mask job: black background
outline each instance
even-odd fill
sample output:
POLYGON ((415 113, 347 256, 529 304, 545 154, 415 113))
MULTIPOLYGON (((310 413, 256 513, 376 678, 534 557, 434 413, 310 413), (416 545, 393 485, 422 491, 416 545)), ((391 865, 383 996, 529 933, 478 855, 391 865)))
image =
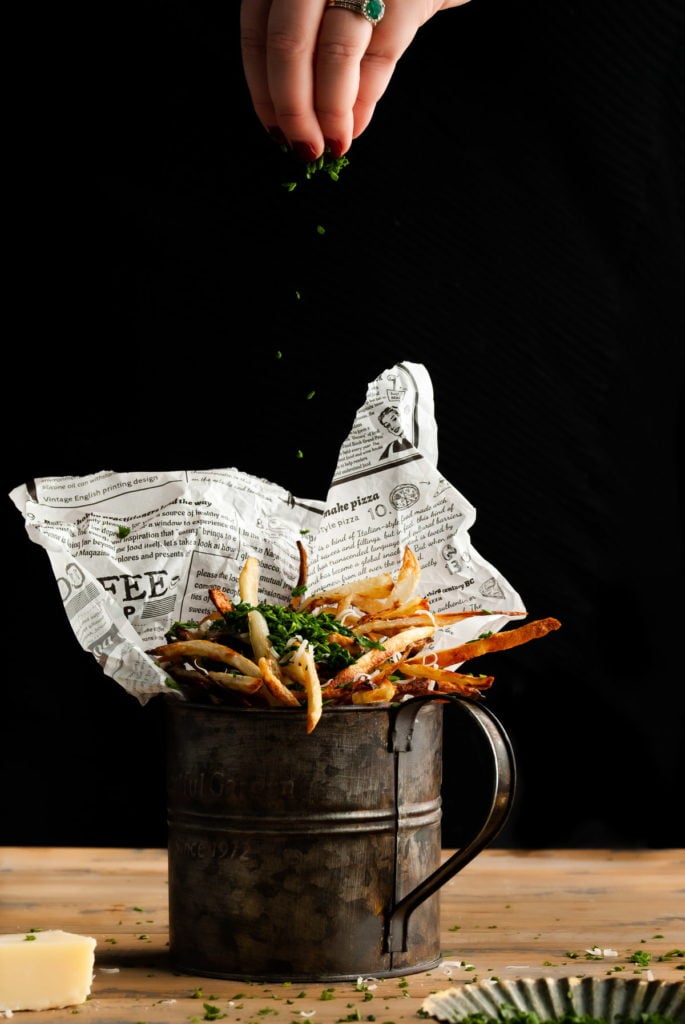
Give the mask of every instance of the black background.
MULTIPOLYGON (((480 0, 438 15, 419 32, 337 184, 318 176, 288 192, 281 185, 302 171, 268 139, 252 113, 240 66, 237 4, 175 2, 45 10, 16 34, 19 67, 11 109, 11 233, 5 384, 5 490, 42 475, 232 466, 279 483, 301 497, 324 498, 338 452, 373 377, 400 360, 423 362, 434 380, 441 471, 479 510, 471 541, 521 592, 531 619, 553 614, 564 624, 553 636, 472 666, 496 675, 487 702, 511 735, 519 767, 518 797, 500 846, 685 846, 682 812, 684 698, 682 680, 682 475, 678 434, 682 387, 683 299, 682 4, 661 0, 646 4, 480 0)), ((7 498, 3 531, 4 623, 0 774, 0 842, 7 844, 165 846, 163 706, 159 698, 142 708, 82 652, 67 623, 46 554, 26 538, 23 520, 7 498)), ((458 845, 477 817, 484 772, 481 750, 448 723, 445 738, 444 844, 458 845)))

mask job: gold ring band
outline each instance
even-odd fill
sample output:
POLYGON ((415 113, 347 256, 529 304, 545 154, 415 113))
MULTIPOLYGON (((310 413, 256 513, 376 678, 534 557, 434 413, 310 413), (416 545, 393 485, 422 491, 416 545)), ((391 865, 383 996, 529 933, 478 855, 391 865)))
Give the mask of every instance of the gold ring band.
POLYGON ((361 15, 374 27, 381 21, 385 13, 385 5, 384 0, 328 0, 327 7, 338 8, 352 11, 361 15))

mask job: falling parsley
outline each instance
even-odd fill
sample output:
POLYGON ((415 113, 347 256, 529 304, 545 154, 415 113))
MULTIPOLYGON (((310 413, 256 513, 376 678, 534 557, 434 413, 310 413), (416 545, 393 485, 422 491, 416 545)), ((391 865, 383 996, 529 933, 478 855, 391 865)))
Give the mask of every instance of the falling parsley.
MULTIPOLYGON (((309 162, 304 165, 304 177, 306 181, 311 180, 314 176, 323 174, 328 176, 332 181, 336 182, 339 180, 341 172, 350 162, 348 156, 333 157, 329 154, 325 153, 316 160, 309 162)), ((290 192, 294 191, 299 183, 295 180, 290 180, 282 183, 283 187, 290 192)))

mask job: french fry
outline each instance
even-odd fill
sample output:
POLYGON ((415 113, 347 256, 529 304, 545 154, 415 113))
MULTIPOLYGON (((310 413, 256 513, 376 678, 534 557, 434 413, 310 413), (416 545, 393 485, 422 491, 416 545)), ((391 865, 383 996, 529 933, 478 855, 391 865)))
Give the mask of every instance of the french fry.
POLYGON ((360 685, 359 688, 352 691, 351 698, 352 703, 357 704, 368 704, 392 701, 396 693, 396 688, 395 684, 388 680, 386 680, 376 685, 371 682, 365 685, 360 685))
MULTIPOLYGON (((265 658, 272 660, 277 665, 277 655, 270 642, 268 625, 263 615, 259 610, 255 609, 248 613, 248 620, 250 641, 256 659, 265 658)), ((281 674, 276 667, 277 674, 281 674)))
POLYGON ((355 681, 359 676, 371 673, 377 667, 388 660, 394 655, 405 650, 409 647, 427 639, 434 634, 434 626, 407 629, 391 637, 380 650, 372 650, 361 656, 357 661, 338 672, 335 676, 323 689, 323 697, 329 697, 341 688, 355 681))
POLYGON ((225 688, 239 693, 252 695, 260 690, 262 686, 262 680, 253 676, 227 672, 221 672, 208 670, 207 675, 212 681, 225 688))
MULTIPOLYGON (((480 610, 451 613, 433 613, 427 610, 413 613, 403 617, 395 617, 395 613, 390 612, 385 617, 365 617, 355 624, 354 629, 357 634, 366 635, 372 633, 389 632, 400 627, 405 628, 410 626, 433 625, 436 629, 454 624, 474 616, 492 615, 492 612, 480 610)), ((507 612, 501 614, 514 615, 521 615, 526 613, 520 612, 507 612)))
POLYGON ((290 606, 295 609, 299 608, 302 602, 302 594, 303 590, 306 586, 308 575, 308 557, 306 549, 301 540, 297 540, 297 544, 299 556, 299 570, 297 583, 295 589, 299 592, 291 598, 290 606))
POLYGON ((319 722, 322 713, 323 705, 321 684, 310 644, 306 641, 302 641, 292 657, 284 667, 284 673, 301 684, 307 695, 307 715, 306 730, 310 734, 319 722))
POLYGON ((475 640, 450 649, 444 649, 431 654, 432 663, 440 667, 459 664, 468 661, 485 654, 508 649, 530 642, 560 628, 561 624, 557 619, 551 617, 535 621, 514 629, 492 634, 485 638, 475 640))
POLYGON ((254 607, 248 614, 248 623, 250 640, 256 661, 259 663, 260 659, 266 659, 274 664, 273 672, 281 679, 277 664, 277 656, 270 643, 268 626, 262 614, 256 607, 259 602, 258 596, 259 580, 259 561, 251 555, 245 561, 239 577, 239 589, 241 600, 254 607))
POLYGON ((396 618, 372 617, 366 621, 355 624, 354 631, 359 635, 379 634, 386 635, 391 635, 395 632, 411 627, 422 626, 422 625, 435 627, 434 617, 428 612, 396 618))
POLYGON ((335 589, 311 595, 300 604, 300 610, 309 610, 313 607, 317 607, 325 605, 336 605, 340 599, 350 596, 355 596, 357 607, 363 607, 358 601, 368 598, 386 597, 391 593, 394 583, 392 576, 388 572, 376 576, 342 585, 335 589))
POLYGON ((424 664, 406 662, 397 664, 397 671, 413 678, 426 678, 434 681, 438 684, 436 688, 442 692, 464 692, 464 689, 481 691, 489 689, 494 681, 494 676, 475 676, 424 664))
POLYGON ((180 641, 160 646, 147 652, 163 661, 181 661, 201 658, 224 663, 233 667, 243 674, 250 676, 260 676, 260 670, 257 664, 226 645, 207 640, 201 640, 180 641))
POLYGON ((289 605, 277 606, 259 602, 259 560, 251 555, 245 560, 238 579, 239 605, 221 588, 209 587, 209 597, 215 609, 198 623, 175 623, 167 634, 167 642, 147 652, 187 695, 205 702, 270 707, 306 708, 306 733, 310 733, 318 726, 327 704, 364 706, 431 694, 437 700, 457 695, 479 700, 495 681, 493 675, 471 675, 454 670, 462 663, 487 654, 525 644, 561 627, 559 620, 549 617, 449 648, 431 649, 438 631, 473 616, 526 615, 521 611, 489 611, 481 609, 434 613, 427 598, 417 594, 421 568, 414 552, 406 546, 397 576, 382 573, 303 597, 308 573, 306 548, 299 541, 299 576, 289 605))
POLYGON ((180 665, 175 665, 170 671, 171 678, 189 695, 196 698, 201 695, 210 700, 212 704, 226 703, 232 699, 237 702, 255 704, 263 687, 262 679, 226 671, 222 672, 197 668, 190 669, 180 665))
POLYGON ((417 590, 421 574, 420 565, 414 552, 409 546, 405 546, 402 561, 399 572, 388 601, 390 606, 400 606, 408 601, 417 590))
POLYGON ((254 606, 258 605, 259 569, 259 563, 257 558, 253 556, 249 556, 245 561, 239 576, 238 584, 240 597, 242 601, 254 606))
POLYGON ((217 587, 210 587, 208 592, 210 599, 214 605, 218 613, 222 616, 233 610, 233 603, 229 597, 224 591, 217 587))
POLYGON ((280 677, 275 670, 275 663, 270 659, 266 657, 261 657, 258 663, 261 675, 267 688, 278 703, 296 707, 300 707, 300 702, 290 689, 283 683, 280 677))
POLYGON ((405 603, 387 610, 384 614, 384 619, 389 619, 409 616, 424 611, 430 611, 429 601, 424 597, 418 596, 414 596, 405 603))

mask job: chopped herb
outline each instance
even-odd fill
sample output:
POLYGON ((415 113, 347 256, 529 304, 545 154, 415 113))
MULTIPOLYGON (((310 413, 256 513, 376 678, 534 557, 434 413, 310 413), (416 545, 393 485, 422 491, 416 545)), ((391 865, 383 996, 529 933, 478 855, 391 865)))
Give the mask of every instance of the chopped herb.
POLYGON ((311 390, 306 396, 306 400, 310 400, 314 397, 316 393, 315 390, 311 390))
POLYGON ((354 632, 328 612, 323 612, 317 615, 299 611, 283 606, 261 603, 256 606, 241 601, 236 604, 232 610, 213 622, 209 635, 218 634, 220 639, 231 640, 231 646, 240 647, 241 639, 249 632, 248 613, 255 609, 261 612, 267 622, 269 639, 279 658, 294 650, 301 640, 307 640, 311 645, 315 662, 326 665, 334 673, 357 660, 359 656, 329 637, 333 634, 353 638, 361 649, 382 649, 382 644, 354 632))
POLYGON ((117 529, 117 534, 120 539, 126 538, 131 532, 131 528, 119 525, 117 529))
POLYGON ((35 941, 37 935, 33 934, 27 934, 24 939, 24 941, 35 941))
POLYGON ((349 158, 345 156, 334 158, 328 154, 324 154, 316 160, 308 163, 305 170, 305 175, 307 180, 311 179, 318 171, 324 171, 332 181, 339 181, 340 171, 349 164, 349 158))
MULTIPOLYGON (((304 177, 307 182, 321 172, 328 176, 330 180, 335 182, 339 181, 341 170, 349 164, 349 158, 345 155, 335 158, 326 153, 315 160, 305 164, 304 169, 304 177)), ((289 192, 293 192, 296 188, 298 183, 295 179, 282 182, 282 187, 289 192)))
POLYGON ((317 225, 316 230, 318 235, 322 236, 326 233, 326 229, 321 225, 317 225))
POLYGON ((198 627, 198 622, 191 620, 187 620, 185 621, 179 621, 175 622, 172 628, 174 630, 182 630, 186 629, 193 630, 198 627))
POLYGON ((226 1014, 222 1012, 220 1006, 209 1003, 203 1003, 203 1005, 205 1012, 203 1019, 207 1021, 214 1021, 225 1018, 226 1014))
POLYGON ((634 951, 629 960, 629 962, 638 964, 641 966, 648 966, 651 960, 651 954, 646 951, 634 951))

